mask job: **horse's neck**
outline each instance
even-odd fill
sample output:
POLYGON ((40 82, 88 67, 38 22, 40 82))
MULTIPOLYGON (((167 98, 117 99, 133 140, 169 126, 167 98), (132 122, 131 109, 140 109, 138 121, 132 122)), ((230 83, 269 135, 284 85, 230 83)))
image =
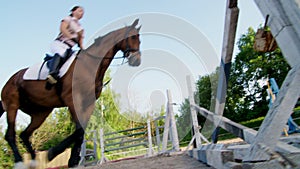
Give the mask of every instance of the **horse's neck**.
POLYGON ((90 77, 95 79, 95 93, 98 98, 100 94, 103 86, 103 80, 105 73, 113 59, 113 58, 119 50, 116 43, 118 42, 121 37, 118 33, 119 32, 113 32, 103 37, 99 37, 102 39, 97 39, 94 44, 93 44, 85 50, 79 58, 81 61, 86 63, 84 65, 88 68, 86 69, 91 69, 90 72, 93 72, 94 77, 90 77), (97 67, 97 70, 95 70, 95 67, 97 67))

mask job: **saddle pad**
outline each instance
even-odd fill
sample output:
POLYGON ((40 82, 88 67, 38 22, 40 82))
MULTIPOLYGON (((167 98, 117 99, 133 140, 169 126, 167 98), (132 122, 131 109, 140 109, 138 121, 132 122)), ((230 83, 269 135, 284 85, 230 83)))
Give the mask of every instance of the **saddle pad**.
MULTIPOLYGON (((43 62, 39 62, 41 63, 37 63, 29 67, 24 74, 23 77, 24 80, 46 80, 49 72, 49 67, 48 69, 47 64, 46 62, 43 66, 43 62)), ((65 74, 76 57, 77 53, 76 51, 62 66, 59 72, 59 77, 61 77, 65 74)))

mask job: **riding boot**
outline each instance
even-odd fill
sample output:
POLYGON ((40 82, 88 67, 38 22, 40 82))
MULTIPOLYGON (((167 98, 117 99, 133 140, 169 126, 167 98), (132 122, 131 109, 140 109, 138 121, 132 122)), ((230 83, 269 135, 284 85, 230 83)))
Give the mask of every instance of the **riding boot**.
POLYGON ((59 71, 61 64, 62 59, 60 55, 56 54, 53 57, 52 63, 50 64, 49 69, 50 69, 49 71, 49 75, 47 77, 47 81, 46 88, 50 90, 52 85, 56 84, 57 83, 59 71))

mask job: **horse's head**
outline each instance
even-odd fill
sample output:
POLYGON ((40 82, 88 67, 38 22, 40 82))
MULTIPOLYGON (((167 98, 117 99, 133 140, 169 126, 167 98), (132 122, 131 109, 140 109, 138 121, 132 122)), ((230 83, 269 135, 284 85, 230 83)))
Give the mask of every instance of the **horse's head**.
POLYGON ((137 19, 136 19, 131 26, 124 27, 125 33, 124 37, 120 43, 120 48, 123 52, 125 57, 128 59, 128 62, 130 66, 139 66, 141 62, 140 42, 139 36, 139 32, 141 27, 136 28, 137 25, 139 20, 137 19))

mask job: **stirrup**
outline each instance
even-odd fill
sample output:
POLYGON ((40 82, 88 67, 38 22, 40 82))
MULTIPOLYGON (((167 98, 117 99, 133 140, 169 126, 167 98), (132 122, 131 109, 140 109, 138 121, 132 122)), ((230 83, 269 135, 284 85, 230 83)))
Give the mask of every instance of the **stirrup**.
POLYGON ((56 84, 57 82, 57 81, 52 75, 48 75, 47 77, 47 81, 51 84, 56 84))

